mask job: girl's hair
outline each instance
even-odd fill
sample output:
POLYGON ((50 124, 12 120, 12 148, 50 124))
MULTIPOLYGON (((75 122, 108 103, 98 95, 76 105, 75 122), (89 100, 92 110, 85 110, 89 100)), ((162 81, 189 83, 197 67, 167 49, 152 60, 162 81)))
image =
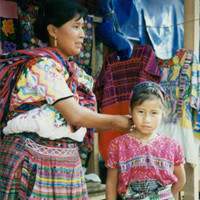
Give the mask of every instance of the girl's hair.
POLYGON ((149 99, 153 99, 157 98, 160 102, 160 103, 163 108, 164 111, 166 107, 166 96, 164 91, 161 86, 153 82, 144 82, 137 84, 133 89, 130 96, 130 106, 131 112, 136 105, 141 105, 144 101, 149 99))
POLYGON ((48 34, 47 27, 50 23, 57 27, 61 27, 64 24, 72 19, 77 15, 79 15, 79 19, 83 18, 85 19, 87 15, 87 10, 73 2, 73 0, 45 0, 45 2, 42 1, 42 2, 39 8, 38 15, 36 21, 33 26, 34 26, 34 32, 36 37, 42 41, 42 42, 47 43, 49 42, 49 38, 48 34))

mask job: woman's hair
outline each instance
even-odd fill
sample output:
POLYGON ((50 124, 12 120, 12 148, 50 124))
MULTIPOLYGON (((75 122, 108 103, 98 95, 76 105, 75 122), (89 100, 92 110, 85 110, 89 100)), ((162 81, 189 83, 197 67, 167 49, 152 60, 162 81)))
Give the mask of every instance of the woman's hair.
POLYGON ((166 96, 164 91, 161 86, 153 82, 143 82, 138 84, 133 88, 133 89, 130 96, 130 108, 132 112, 133 110, 133 109, 136 105, 140 105, 146 100, 153 99, 158 99, 164 111, 166 107, 166 96))
POLYGON ((42 1, 42 2, 39 8, 38 15, 36 21, 33 26, 34 26, 34 32, 36 37, 42 41, 42 42, 47 43, 49 42, 49 38, 48 34, 47 27, 50 23, 57 27, 61 27, 64 24, 72 19, 77 15, 79 15, 79 19, 82 18, 86 19, 85 18, 87 15, 87 10, 73 2, 73 0, 45 0, 45 2, 42 1))

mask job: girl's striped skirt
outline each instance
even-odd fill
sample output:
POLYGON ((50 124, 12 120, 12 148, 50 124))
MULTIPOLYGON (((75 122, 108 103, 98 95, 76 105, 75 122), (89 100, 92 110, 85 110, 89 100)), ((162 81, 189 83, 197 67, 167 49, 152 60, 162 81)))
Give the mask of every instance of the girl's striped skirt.
POLYGON ((33 200, 54 200, 52 199, 61 200, 73 199, 78 200, 87 200, 88 198, 86 184, 84 179, 84 175, 82 170, 80 157, 78 151, 77 143, 70 141, 67 139, 54 140, 54 141, 38 137, 35 133, 23 133, 21 134, 15 134, 5 137, 0 146, 0 199, 19 200, 26 200, 24 199, 33 200))

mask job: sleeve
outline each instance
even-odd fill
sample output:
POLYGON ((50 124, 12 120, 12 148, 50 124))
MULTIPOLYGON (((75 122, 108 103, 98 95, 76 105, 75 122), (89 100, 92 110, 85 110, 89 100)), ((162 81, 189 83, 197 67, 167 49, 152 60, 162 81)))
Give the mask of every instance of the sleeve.
POLYGON ((48 104, 52 104, 61 99, 73 96, 73 94, 69 88, 66 82, 66 74, 65 77, 55 69, 59 68, 59 64, 52 59, 50 58, 42 58, 38 60, 37 60, 36 64, 30 69, 28 70, 27 77, 27 84, 32 90, 36 92, 36 94, 40 96, 45 98, 48 104))
POLYGON ((107 56, 104 60, 103 64, 102 69, 99 76, 96 80, 95 84, 94 85, 94 94, 96 95, 97 103, 97 104, 100 110, 102 107, 102 103, 104 95, 104 88, 107 80, 106 79, 106 72, 107 66, 106 68, 107 64, 107 56))
POLYGON ((174 160, 174 166, 178 166, 182 164, 185 164, 185 160, 182 146, 176 141, 175 142, 176 150, 174 160))
POLYGON ((193 54, 192 70, 191 83, 191 100, 190 104, 192 108, 194 108, 197 112, 197 116, 195 120, 195 125, 194 130, 195 132, 199 132, 200 130, 200 66, 198 61, 195 55, 193 54))
POLYGON ((161 75, 160 70, 158 66, 155 54, 151 46, 150 45, 146 45, 142 47, 144 48, 143 52, 143 56, 141 64, 143 65, 144 69, 145 72, 151 76, 154 77, 155 81, 159 83, 161 78, 161 75))
POLYGON ((115 139, 113 139, 110 143, 108 149, 108 157, 106 165, 107 168, 118 168, 119 158, 119 148, 118 143, 119 143, 117 138, 115 139))

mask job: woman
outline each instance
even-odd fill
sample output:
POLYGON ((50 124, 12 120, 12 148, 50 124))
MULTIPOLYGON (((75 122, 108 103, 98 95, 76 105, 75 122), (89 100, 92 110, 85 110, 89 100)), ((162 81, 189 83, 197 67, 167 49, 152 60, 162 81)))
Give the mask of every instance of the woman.
POLYGON ((95 112, 95 98, 92 92, 92 79, 74 63, 69 61, 70 56, 79 54, 84 39, 83 24, 86 13, 84 9, 69 0, 47 0, 39 10, 38 17, 34 26, 35 35, 43 42, 48 43, 48 47, 31 50, 20 50, 16 52, 13 58, 5 59, 1 61, 1 69, 7 69, 8 64, 13 62, 12 66, 16 67, 16 71, 10 71, 9 76, 13 75, 12 80, 17 80, 12 89, 10 85, 3 87, 2 91, 10 91, 10 97, 1 95, 1 107, 5 103, 1 118, 4 136, 1 142, 0 151, 0 199, 88 199, 87 191, 81 164, 80 154, 83 158, 86 152, 91 150, 93 138, 94 128, 98 129, 99 132, 111 129, 115 129, 124 132, 129 130, 129 120, 127 116, 107 115, 99 114, 95 112), (2 99, 8 99, 3 102, 2 99))

